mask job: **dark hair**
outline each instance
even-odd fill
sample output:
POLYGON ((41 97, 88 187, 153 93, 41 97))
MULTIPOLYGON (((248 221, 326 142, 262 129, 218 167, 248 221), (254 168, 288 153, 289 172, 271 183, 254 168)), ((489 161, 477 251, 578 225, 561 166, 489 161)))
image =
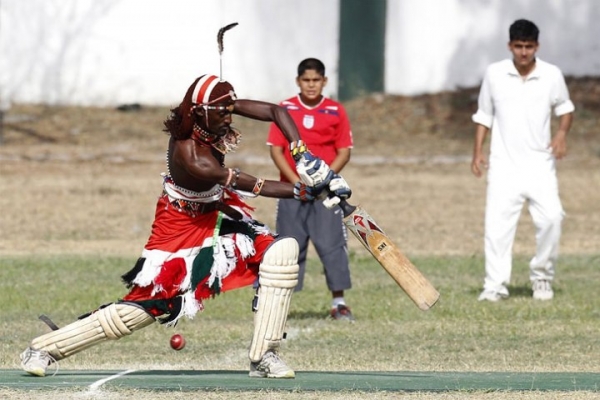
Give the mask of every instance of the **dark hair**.
POLYGON ((510 41, 518 40, 521 41, 531 41, 538 42, 539 31, 538 27, 532 22, 528 20, 523 19, 519 19, 512 24, 509 29, 509 37, 510 41))
POLYGON ((299 77, 304 74, 305 70, 314 70, 322 76, 325 76, 325 65, 319 60, 315 58, 307 58, 300 62, 298 66, 297 72, 299 77))

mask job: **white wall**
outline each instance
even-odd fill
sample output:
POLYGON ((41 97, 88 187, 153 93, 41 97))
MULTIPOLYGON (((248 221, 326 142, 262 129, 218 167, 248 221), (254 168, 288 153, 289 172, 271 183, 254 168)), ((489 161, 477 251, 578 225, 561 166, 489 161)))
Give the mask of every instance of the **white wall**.
POLYGON ((65 103, 91 105, 105 105, 135 102, 172 105, 179 102, 194 79, 204 73, 219 74, 219 56, 216 38, 218 28, 236 21, 240 25, 226 33, 223 57, 223 77, 234 84, 238 96, 277 101, 296 92, 295 81, 297 63, 307 57, 319 57, 331 70, 330 82, 332 88, 337 88, 337 75, 334 70, 338 59, 338 1, 306 0, 292 2, 273 0, 0 0, 0 85, 4 99, 21 102, 65 103))
MULTIPOLYGON (((338 83, 339 0, 0 0, 0 101, 55 104, 110 105, 136 102, 146 104, 173 105, 178 103, 193 80, 202 73, 219 74, 219 59, 216 41, 217 29, 231 22, 239 22, 239 26, 225 34, 224 77, 234 85, 240 97, 277 101, 296 92, 294 81, 297 63, 305 57, 321 58, 328 68, 329 83, 327 94, 336 96, 338 83)), ((600 52, 598 48, 600 3, 594 0, 388 0, 388 15, 386 39, 386 93, 411 95, 478 85, 486 64, 509 55, 506 49, 508 24, 522 17, 533 19, 541 29, 540 57, 558 64, 567 75, 600 75, 600 52)))
POLYGON ((600 75, 600 1, 594 0, 388 0, 386 47, 386 92, 393 94, 413 94, 451 90, 461 87, 471 87, 479 84, 486 66, 490 63, 511 56, 507 48, 509 25, 517 19, 524 18, 534 21, 540 30, 540 49, 537 55, 542 59, 557 64, 565 74, 575 76, 600 75))

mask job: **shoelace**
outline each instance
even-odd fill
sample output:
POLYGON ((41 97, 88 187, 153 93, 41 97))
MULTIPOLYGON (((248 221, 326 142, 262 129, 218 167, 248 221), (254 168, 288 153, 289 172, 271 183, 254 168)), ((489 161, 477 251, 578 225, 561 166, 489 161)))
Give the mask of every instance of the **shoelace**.
POLYGON ((278 360, 279 358, 276 354, 271 351, 267 351, 269 352, 265 353, 261 361, 264 362, 268 360, 275 359, 273 360, 278 360))
POLYGON ((268 351, 268 352, 264 354, 261 360, 259 365, 263 367, 264 368, 273 364, 279 364, 284 363, 278 355, 272 351, 268 351))
POLYGON ((49 366, 53 364, 55 365, 55 369, 53 374, 52 375, 53 377, 58 373, 59 369, 59 364, 57 360, 49 354, 48 355, 48 359, 49 357, 51 361, 49 365, 49 366))

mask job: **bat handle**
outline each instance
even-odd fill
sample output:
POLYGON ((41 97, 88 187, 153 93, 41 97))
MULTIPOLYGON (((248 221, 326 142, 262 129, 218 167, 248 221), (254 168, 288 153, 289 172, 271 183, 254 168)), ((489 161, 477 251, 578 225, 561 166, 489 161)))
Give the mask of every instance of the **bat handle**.
POLYGON ((354 206, 348 203, 345 199, 341 199, 338 205, 342 210, 344 217, 346 217, 354 212, 356 208, 356 206, 354 206))

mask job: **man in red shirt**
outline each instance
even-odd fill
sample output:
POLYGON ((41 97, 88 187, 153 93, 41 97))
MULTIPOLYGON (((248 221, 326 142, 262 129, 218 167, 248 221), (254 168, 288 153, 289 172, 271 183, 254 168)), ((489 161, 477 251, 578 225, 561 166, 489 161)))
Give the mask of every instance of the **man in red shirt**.
MULTIPOLYGON (((331 207, 328 199, 302 203, 279 199, 278 204, 276 222, 276 230, 280 235, 293 237, 298 241, 300 248, 299 262, 300 270, 296 290, 302 290, 309 239, 312 241, 324 268, 327 284, 332 294, 332 305, 330 314, 333 319, 354 320, 353 316, 344 299, 344 291, 351 288, 351 284, 347 246, 347 232, 343 223, 343 216, 340 207, 331 207)), ((350 124, 345 110, 341 104, 323 96, 322 92, 327 83, 324 64, 319 59, 309 58, 300 62, 296 82, 300 90, 299 94, 280 103, 280 105, 286 108, 296 124, 302 138, 311 152, 330 165, 331 170, 339 174, 350 159, 353 142, 350 124)), ((280 181, 295 183, 300 180, 295 168, 295 164, 288 150, 288 143, 277 125, 271 124, 267 142, 270 147, 271 156, 280 173, 280 181)))

